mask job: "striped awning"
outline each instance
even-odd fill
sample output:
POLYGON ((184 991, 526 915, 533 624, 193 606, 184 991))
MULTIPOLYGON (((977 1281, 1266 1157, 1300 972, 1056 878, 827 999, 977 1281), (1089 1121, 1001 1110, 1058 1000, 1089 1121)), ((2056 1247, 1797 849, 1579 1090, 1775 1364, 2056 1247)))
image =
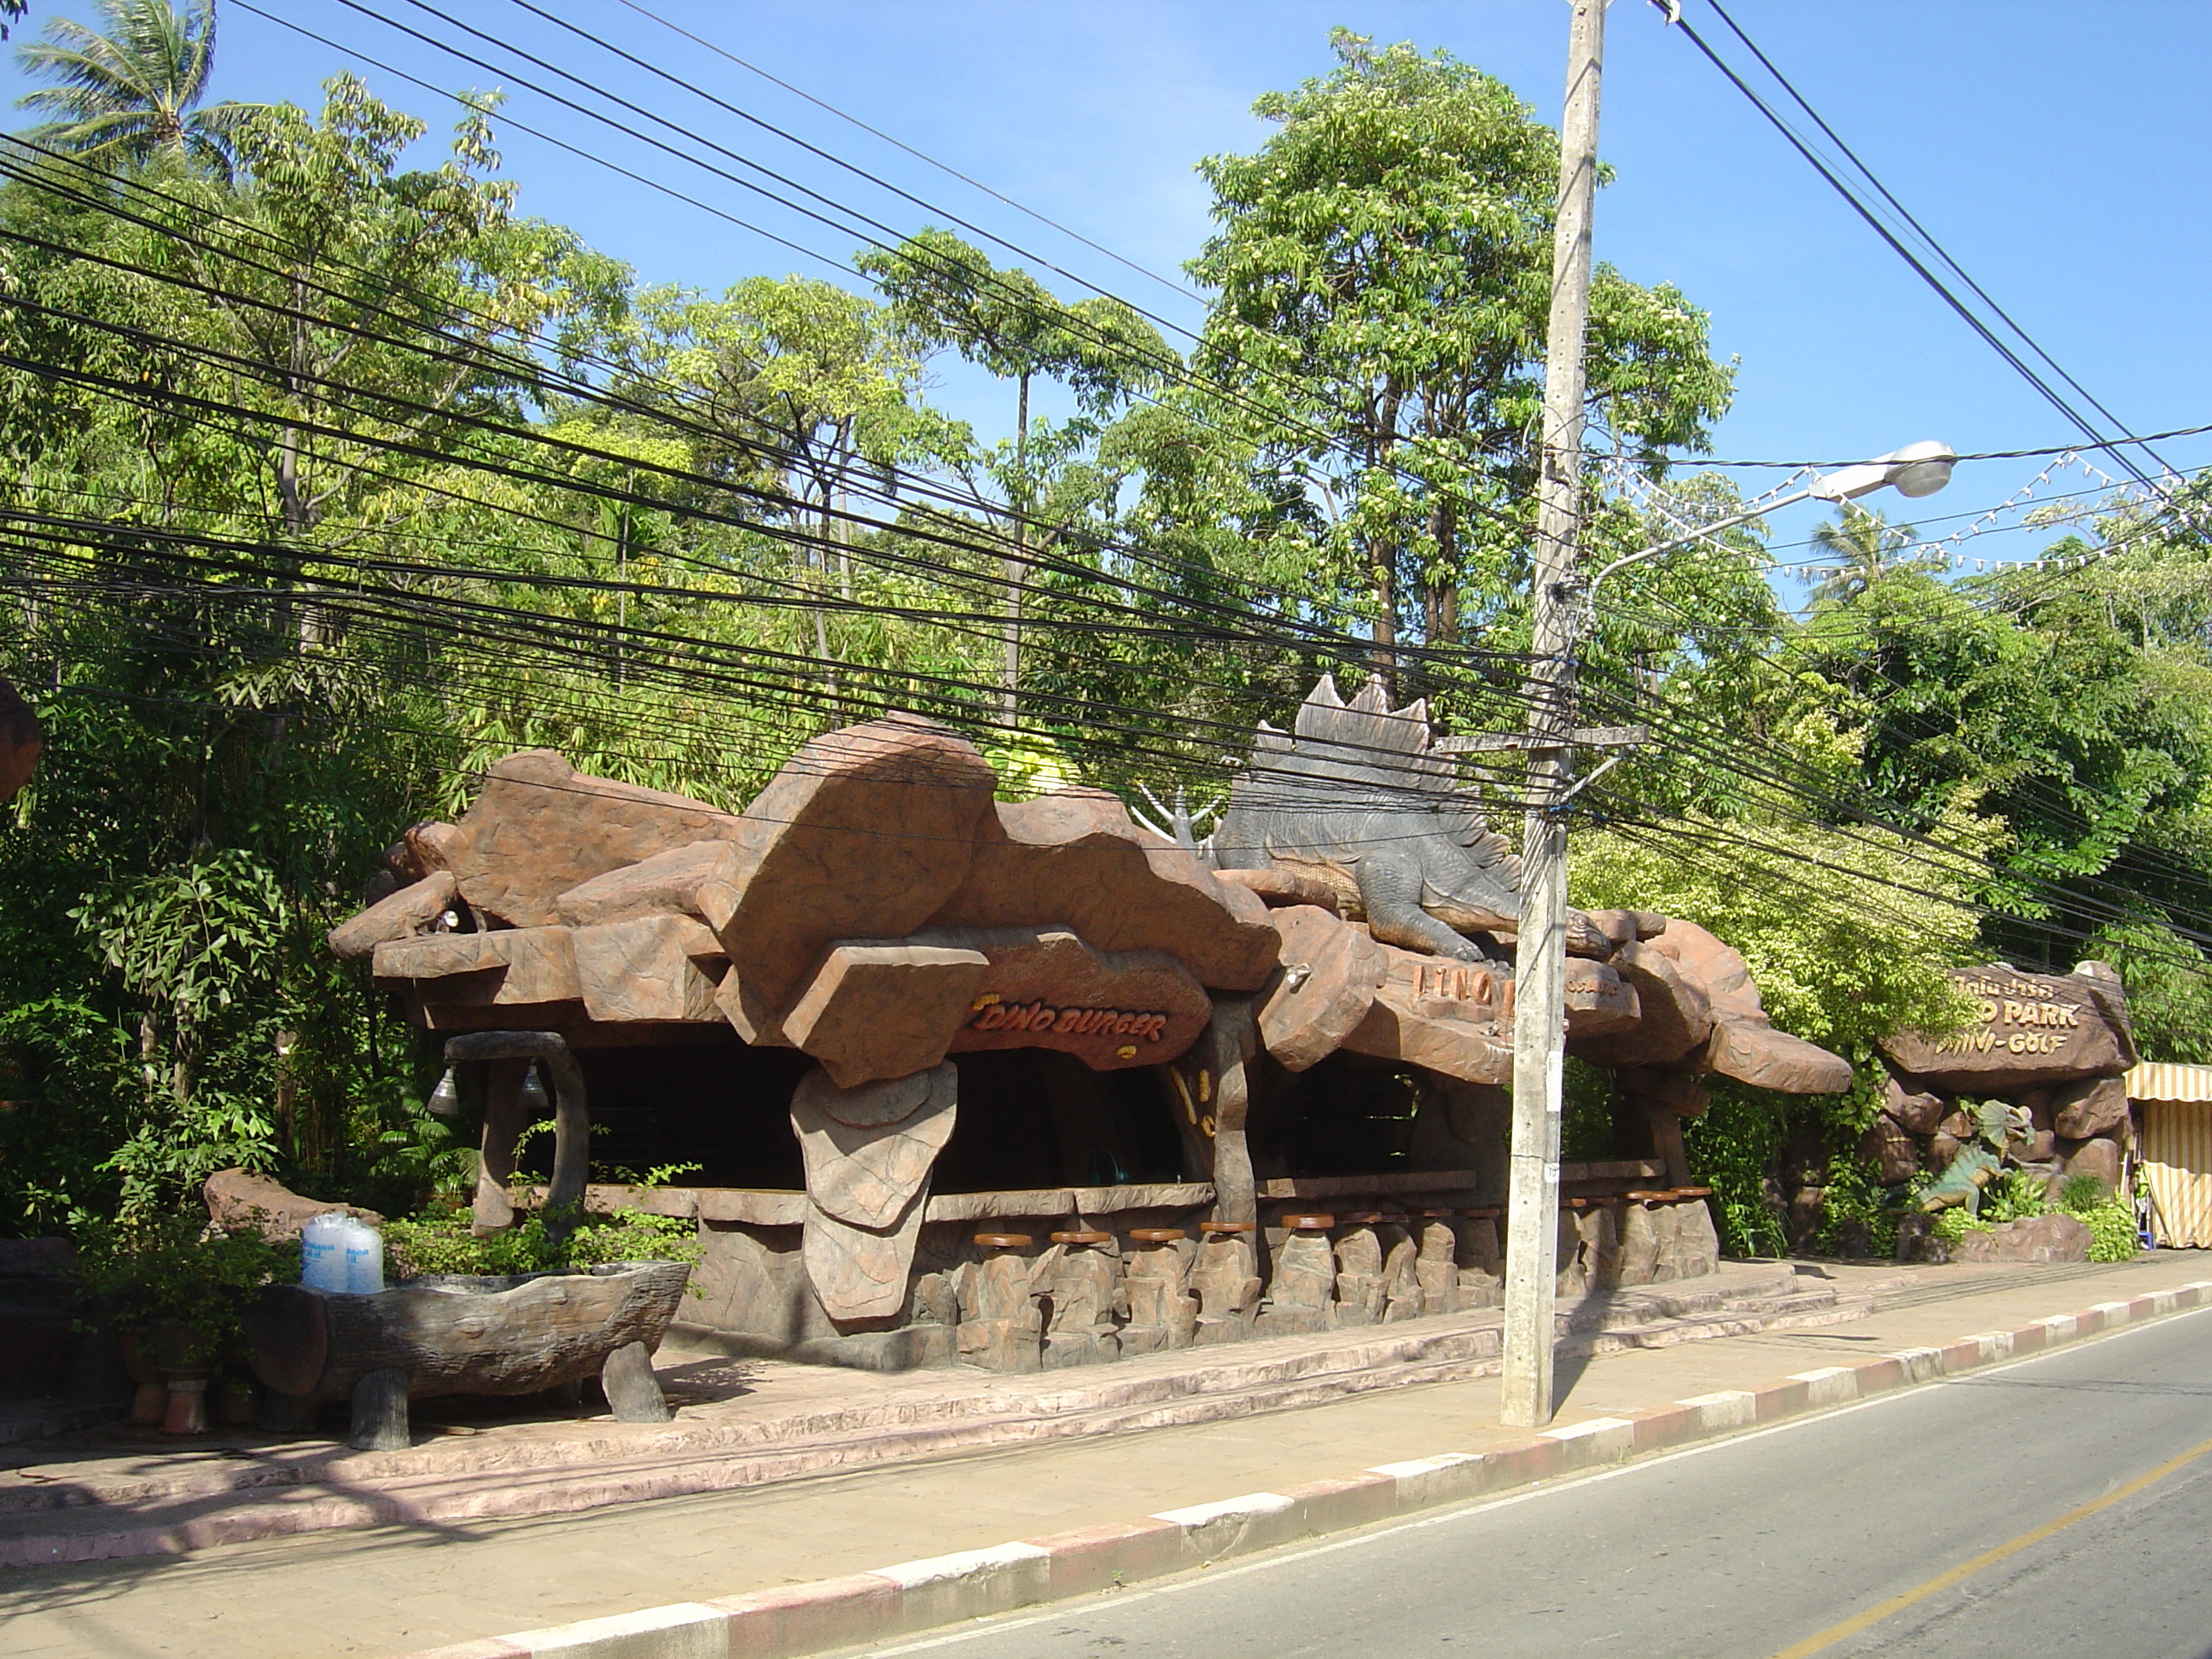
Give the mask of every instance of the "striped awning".
POLYGON ((2135 1066, 2125 1074, 2124 1080, 2128 1094, 2133 1100, 2150 1102, 2193 1103, 2212 1102, 2212 1066, 2146 1062, 2135 1066))

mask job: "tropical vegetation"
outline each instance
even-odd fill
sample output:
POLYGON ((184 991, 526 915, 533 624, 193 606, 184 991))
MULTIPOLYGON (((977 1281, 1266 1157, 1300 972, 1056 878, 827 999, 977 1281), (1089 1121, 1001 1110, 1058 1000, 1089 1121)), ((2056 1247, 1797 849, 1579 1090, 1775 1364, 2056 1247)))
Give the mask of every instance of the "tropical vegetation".
MULTIPOLYGON (((91 24, 55 21, 20 50, 36 122, 0 148, 0 519, 5 526, 0 662, 45 724, 46 753, 0 832, 0 1230, 173 1210, 210 1170, 239 1164, 399 1214, 472 1178, 465 1148, 425 1108, 428 1056, 365 975, 322 947, 409 823, 459 811, 491 758, 543 744, 589 770, 738 806, 812 732, 898 706, 955 723, 1021 782, 1209 789, 1261 717, 1281 723, 1317 672, 1380 676, 1456 731, 1518 725, 1557 138, 1500 81, 1449 56, 1337 33, 1334 68, 1257 106, 1274 130, 1252 153, 1202 159, 1215 229, 1188 270, 1210 298, 1204 327, 1179 344, 1127 302, 1060 289, 939 226, 857 251, 848 283, 733 270, 712 292, 641 284, 619 258, 527 212, 523 186, 497 172, 497 100, 472 96, 438 154, 425 122, 342 71, 316 106, 216 104, 212 0, 100 0, 91 24), (1003 385, 1003 426, 981 433, 931 403, 931 364, 951 356, 1003 385)), ((2212 1060, 2203 888, 2212 855, 2207 558, 2192 487, 2180 510, 2115 500, 2073 532, 2072 552, 2121 548, 2073 572, 1955 579, 1856 511, 1825 533, 1852 574, 1786 612, 1756 525, 1649 560, 1611 586, 1580 669, 1587 714, 1649 726, 1653 740, 1577 798, 1576 896, 1691 916, 1743 948, 1781 1024, 1863 1059, 1889 1025, 1944 1018, 1943 966, 1999 954, 2029 967, 2103 954, 2129 977, 2148 1053, 2212 1060)), ((1589 550, 1613 557, 1742 506, 1717 473, 1685 473, 1732 394, 1701 309, 1670 283, 1601 269, 1593 293, 1589 550)), ((1738 1097, 1696 1137, 1754 1235, 1769 1171, 1789 1146, 1846 1161, 1871 1094, 1828 1103, 1738 1097)), ((1517 780, 1507 769, 1468 771, 1504 829, 1517 829, 1517 780)), ((436 1261, 458 1236, 436 1205, 401 1249, 436 1261)))

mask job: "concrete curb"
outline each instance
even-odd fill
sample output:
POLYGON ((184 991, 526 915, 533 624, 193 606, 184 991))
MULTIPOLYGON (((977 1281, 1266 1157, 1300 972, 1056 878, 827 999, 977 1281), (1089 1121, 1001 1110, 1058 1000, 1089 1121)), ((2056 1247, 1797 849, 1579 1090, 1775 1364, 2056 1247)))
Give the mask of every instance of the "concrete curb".
POLYGON ((2200 1281, 1931 1347, 1908 1348, 1852 1364, 1799 1373, 1752 1389, 1723 1391, 1538 1432, 1507 1445, 1376 1467, 1349 1476, 1170 1510, 1142 1518, 880 1568, 870 1572, 697 1602, 688 1602, 420 1651, 408 1659, 784 1659, 867 1643, 1122 1586, 1270 1548, 1741 1431, 2042 1352, 2131 1324, 2212 1304, 2212 1281, 2200 1281))

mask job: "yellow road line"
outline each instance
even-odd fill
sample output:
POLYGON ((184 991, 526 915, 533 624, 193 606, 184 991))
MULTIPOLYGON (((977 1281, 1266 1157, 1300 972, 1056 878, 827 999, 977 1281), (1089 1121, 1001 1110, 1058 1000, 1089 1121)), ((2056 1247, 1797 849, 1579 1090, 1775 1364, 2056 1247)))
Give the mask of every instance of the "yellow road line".
POLYGON ((1953 1586, 1999 1562, 2140 1492, 2212 1451, 2212 1440, 2208 1440, 2102 1497, 2086 1503, 2050 1522, 1972 1559, 1916 1587, 1784 1650, 1774 1659, 1805 1659, 1885 1620, 1905 1608, 1953 1586))

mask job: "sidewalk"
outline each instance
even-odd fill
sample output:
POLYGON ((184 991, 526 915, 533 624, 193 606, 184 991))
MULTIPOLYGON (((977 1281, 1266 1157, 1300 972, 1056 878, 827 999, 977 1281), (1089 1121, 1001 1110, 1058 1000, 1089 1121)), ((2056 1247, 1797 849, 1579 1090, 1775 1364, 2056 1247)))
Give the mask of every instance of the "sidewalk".
MULTIPOLYGON (((671 1604, 734 1596, 1075 1531, 1334 1480, 1354 1492, 1376 1486, 1375 1468, 1527 1444, 1528 1435, 1498 1425, 1495 1377, 1478 1376, 1357 1394, 1295 1409, 1081 1438, 1054 1440, 573 1514, 508 1520, 439 1522, 331 1532, 160 1557, 14 1569, 0 1574, 0 1610, 11 1656, 173 1656, 174 1659, 316 1659, 331 1655, 392 1655, 671 1604)), ((1945 1348, 1970 1337, 2212 1279, 2212 1259, 2174 1251, 2111 1267, 1923 1267, 1900 1287, 1895 1268, 1824 1266, 1838 1290, 1886 1284, 1875 1311, 1853 1322, 1565 1359, 1559 1427, 1640 1414, 1673 1439, 1750 1422, 1751 1391, 1795 1374, 1863 1364, 1902 1350, 1945 1348), (1661 1410, 1716 1393, 1730 1396, 1726 1409, 1661 1410)), ((1660 1442, 1623 1424, 1583 1437, 1638 1449, 1660 1442)), ((1888 1368, 1893 1377, 1942 1374, 1940 1356, 1888 1368)), ((483 1656, 553 1650, 486 1642, 483 1656)), ((2149 1316, 2149 1303, 2081 1328, 2149 1316)))

